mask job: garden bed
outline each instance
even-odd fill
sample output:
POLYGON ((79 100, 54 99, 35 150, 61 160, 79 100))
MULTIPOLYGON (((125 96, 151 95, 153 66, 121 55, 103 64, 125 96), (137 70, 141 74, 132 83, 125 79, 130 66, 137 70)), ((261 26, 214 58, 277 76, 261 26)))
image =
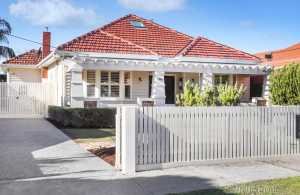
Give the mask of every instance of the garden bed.
POLYGON ((77 143, 84 148, 102 159, 108 163, 114 166, 115 162, 115 129, 82 129, 72 128, 69 128, 65 129, 61 129, 62 131, 77 143))

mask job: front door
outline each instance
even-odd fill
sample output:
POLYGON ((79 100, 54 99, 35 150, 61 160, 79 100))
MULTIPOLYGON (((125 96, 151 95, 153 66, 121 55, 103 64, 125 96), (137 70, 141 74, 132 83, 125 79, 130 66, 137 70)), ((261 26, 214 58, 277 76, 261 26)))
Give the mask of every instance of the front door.
POLYGON ((173 76, 166 76, 164 78, 165 82, 165 86, 166 102, 164 103, 169 104, 175 104, 175 77, 173 76))
MULTIPOLYGON (((164 77, 165 83, 165 92, 166 98, 165 103, 168 104, 175 104, 175 77, 173 76, 166 76, 164 77)), ((152 75, 150 75, 149 78, 149 97, 151 97, 152 80, 152 75)))

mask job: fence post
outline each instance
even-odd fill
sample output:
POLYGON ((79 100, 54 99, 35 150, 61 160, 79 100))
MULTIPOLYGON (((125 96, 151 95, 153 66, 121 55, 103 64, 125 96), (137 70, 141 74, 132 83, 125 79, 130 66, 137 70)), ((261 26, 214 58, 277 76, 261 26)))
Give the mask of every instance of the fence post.
POLYGON ((121 148, 122 152, 122 172, 123 174, 134 175, 136 171, 136 132, 137 126, 136 128, 137 112, 137 108, 133 106, 125 106, 127 107, 122 107, 122 122, 121 120, 122 128, 122 135, 121 140, 122 138, 122 144, 121 148))
POLYGON ((115 166, 117 169, 121 168, 121 142, 122 144, 121 139, 121 111, 122 111, 121 107, 117 107, 115 119, 116 137, 116 147, 115 166))

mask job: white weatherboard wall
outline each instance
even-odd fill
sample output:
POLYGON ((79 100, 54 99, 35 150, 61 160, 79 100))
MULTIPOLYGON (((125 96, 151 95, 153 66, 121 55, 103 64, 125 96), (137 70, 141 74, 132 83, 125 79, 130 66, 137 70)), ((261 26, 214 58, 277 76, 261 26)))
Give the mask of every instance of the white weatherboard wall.
MULTIPOLYGON (((122 158, 134 158, 136 171, 156 169, 160 168, 182 166, 202 162, 214 160, 223 160, 246 159, 275 157, 285 155, 293 155, 300 154, 300 140, 296 138, 296 115, 300 115, 300 106, 290 107, 137 107, 131 111, 126 108, 126 114, 123 114, 121 121, 126 121, 126 127, 127 131, 123 131, 123 126, 121 127, 122 137, 126 141, 122 143, 122 148, 127 147, 125 143, 130 143, 131 150, 136 151, 136 156, 132 157, 128 156, 129 151, 122 151, 122 158), (129 129, 135 136, 135 137, 127 135, 129 129), (132 143, 136 147, 132 149, 132 143), (129 127, 131 123, 133 127, 129 127)), ((122 167, 126 166, 122 160, 122 167)), ((130 165, 131 174, 133 165, 130 165)), ((126 163, 134 161, 132 159, 126 163)))
POLYGON ((20 82, 29 83, 41 82, 41 74, 39 69, 20 68, 19 68, 9 68, 9 78, 8 82, 11 83, 16 83, 20 82))

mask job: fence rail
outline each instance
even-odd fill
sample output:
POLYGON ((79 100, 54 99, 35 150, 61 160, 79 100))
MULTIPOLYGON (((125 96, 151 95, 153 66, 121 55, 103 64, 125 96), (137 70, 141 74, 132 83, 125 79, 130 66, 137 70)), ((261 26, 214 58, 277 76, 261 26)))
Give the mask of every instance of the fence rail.
POLYGON ((43 117, 47 115, 48 105, 52 104, 54 95, 51 91, 53 91, 51 85, 47 83, 12 83, 10 84, 6 83, 0 83, 0 118, 23 117, 43 117))
MULTIPOLYGON (((293 107, 187 107, 156 107, 122 108, 122 136, 127 133, 135 136, 127 138, 135 143, 135 170, 146 170, 159 168, 165 166, 178 166, 196 162, 215 160, 242 159, 273 157, 285 155, 292 155, 300 153, 300 140, 296 138, 296 126, 299 132, 299 123, 300 107, 293 107), (135 124, 127 122, 130 118, 135 120, 135 124)), ((124 151, 122 158, 129 151, 124 151)))

